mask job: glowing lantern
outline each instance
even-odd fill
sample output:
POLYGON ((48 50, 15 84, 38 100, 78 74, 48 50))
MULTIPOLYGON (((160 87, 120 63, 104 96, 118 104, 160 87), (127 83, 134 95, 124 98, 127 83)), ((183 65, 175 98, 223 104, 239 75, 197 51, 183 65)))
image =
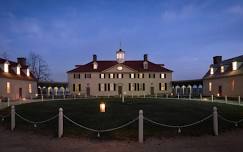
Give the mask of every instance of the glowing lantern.
POLYGON ((101 102, 103 103, 100 103, 100 112, 105 112, 106 108, 106 107, 105 103, 101 102))

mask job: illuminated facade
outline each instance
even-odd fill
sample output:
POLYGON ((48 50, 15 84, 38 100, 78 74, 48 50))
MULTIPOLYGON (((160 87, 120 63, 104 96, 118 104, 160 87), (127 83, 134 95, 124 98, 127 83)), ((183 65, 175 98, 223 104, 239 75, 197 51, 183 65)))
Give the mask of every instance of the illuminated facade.
POLYGON ((97 60, 97 56, 93 54, 93 61, 83 65, 77 65, 74 69, 67 72, 68 76, 68 82, 69 90, 71 94, 91 96, 117 96, 122 94, 131 96, 142 95, 168 94, 172 93, 172 88, 171 84, 172 78, 172 71, 166 68, 165 68, 163 64, 157 64, 153 63, 148 60, 148 56, 146 53, 143 60, 125 60, 125 52, 121 49, 116 52, 116 60, 109 60, 111 61, 103 60, 97 60))
POLYGON ((204 95, 208 96, 212 95, 219 96, 225 96, 236 97, 240 96, 243 97, 243 55, 237 57, 225 60, 224 59, 223 61, 221 56, 215 56, 213 59, 213 63, 210 67, 208 71, 205 75, 203 79, 203 91, 204 95), (213 73, 212 71, 213 68, 213 73))
POLYGON ((18 58, 18 62, 15 62, 0 58, 0 99, 2 100, 8 98, 12 100, 24 99, 28 99, 29 98, 34 97, 37 92, 37 83, 34 77, 29 70, 28 66, 26 64, 26 59, 24 58, 18 58))

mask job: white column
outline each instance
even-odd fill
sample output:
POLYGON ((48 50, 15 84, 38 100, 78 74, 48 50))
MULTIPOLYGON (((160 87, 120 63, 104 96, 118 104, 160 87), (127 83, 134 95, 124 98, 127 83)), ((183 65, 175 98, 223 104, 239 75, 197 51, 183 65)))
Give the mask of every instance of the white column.
POLYGON ((11 106, 11 130, 13 131, 15 128, 15 106, 11 106))
POLYGON ((138 134, 139 138, 138 136, 139 140, 139 143, 143 143, 143 110, 139 110, 139 127, 138 125, 139 129, 139 132, 138 130, 139 136, 138 134))
POLYGON ((61 108, 59 108, 59 115, 58 119, 59 117, 58 122, 58 138, 61 138, 63 134, 63 109, 61 108))
POLYGON ((218 116, 217 107, 213 107, 213 123, 214 135, 217 136, 218 136, 218 116))
POLYGON ((213 95, 211 95, 211 96, 211 100, 213 103, 214 99, 213 95))

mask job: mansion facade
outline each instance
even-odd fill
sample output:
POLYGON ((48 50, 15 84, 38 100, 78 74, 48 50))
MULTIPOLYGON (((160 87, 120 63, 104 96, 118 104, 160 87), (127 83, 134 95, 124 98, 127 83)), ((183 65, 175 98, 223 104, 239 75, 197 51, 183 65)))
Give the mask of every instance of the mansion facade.
POLYGON ((93 54, 93 61, 83 65, 78 65, 73 69, 67 72, 68 76, 68 84, 69 90, 71 94, 79 95, 92 96, 111 96, 128 95, 130 96, 164 94, 170 94, 172 91, 172 83, 171 85, 172 77, 172 71, 166 68, 165 68, 163 64, 156 64, 148 60, 148 56, 146 53, 143 60, 133 60, 125 61, 125 52, 120 48, 116 53, 116 60, 109 60, 111 61, 103 60, 97 60, 97 56, 93 54))
POLYGON ((34 97, 37 92, 37 82, 34 76, 33 75, 30 71, 26 63, 26 59, 24 58, 20 58, 16 59, 19 60, 16 62, 0 58, 0 99, 2 100, 6 100, 6 98, 10 98, 8 99, 13 100, 25 99, 34 97))
POLYGON ((237 57, 225 60, 222 60, 222 56, 215 56, 213 59, 213 63, 210 67, 208 71, 203 78, 203 92, 205 96, 211 96, 209 95, 220 96, 225 96, 234 97, 243 96, 243 55, 237 57))

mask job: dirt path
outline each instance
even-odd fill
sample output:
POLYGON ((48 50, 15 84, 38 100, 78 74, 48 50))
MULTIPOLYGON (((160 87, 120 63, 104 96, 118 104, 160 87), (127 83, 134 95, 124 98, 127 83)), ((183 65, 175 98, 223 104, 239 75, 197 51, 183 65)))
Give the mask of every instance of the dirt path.
POLYGON ((141 152, 145 151, 154 152, 160 151, 165 152, 193 152, 191 151, 200 152, 243 152, 243 130, 238 130, 233 132, 229 132, 217 137, 210 136, 196 137, 181 137, 170 139, 150 139, 146 140, 145 144, 138 144, 137 142, 119 141, 105 141, 89 140, 73 138, 65 138, 59 139, 52 137, 45 136, 35 135, 31 133, 25 133, 17 131, 12 132, 1 127, 0 128, 0 152, 81 152, 85 151, 92 152, 141 152))

